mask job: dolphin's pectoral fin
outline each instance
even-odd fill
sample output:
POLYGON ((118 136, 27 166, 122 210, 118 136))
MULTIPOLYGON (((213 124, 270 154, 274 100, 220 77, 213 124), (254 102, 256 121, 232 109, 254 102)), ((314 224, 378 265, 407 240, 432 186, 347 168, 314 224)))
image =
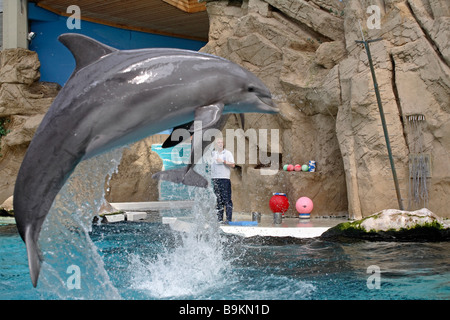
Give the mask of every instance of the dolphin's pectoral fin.
POLYGON ((195 109, 195 114, 194 123, 189 130, 192 132, 196 130, 195 122, 200 121, 202 122, 202 129, 210 127, 217 123, 221 117, 224 106, 223 102, 215 104, 199 107, 195 109))
POLYGON ((176 183, 181 183, 186 185, 206 188, 208 185, 208 181, 202 176, 191 168, 184 167, 184 168, 168 170, 166 171, 162 171, 155 173, 152 177, 153 179, 162 180, 168 181, 176 183))
POLYGON ((34 239, 32 231, 31 233, 31 228, 27 228, 25 235, 25 242, 27 250, 28 259, 30 275, 33 287, 36 287, 40 271, 42 256, 37 244, 37 239, 34 239))
POLYGON ((187 169, 187 167, 183 167, 185 168, 162 171, 158 172, 152 175, 152 178, 158 180, 163 180, 172 182, 177 183, 182 183, 182 181, 187 169))
MULTIPOLYGON (((191 122, 183 124, 173 128, 173 130, 169 137, 166 139, 162 145, 162 148, 169 148, 174 146, 184 141, 187 137, 180 135, 177 140, 173 135, 176 131, 176 130, 180 129, 189 130, 191 127, 193 123, 193 121, 191 121, 191 122)), ((192 132, 189 134, 192 135, 192 132)))
POLYGON ((208 185, 208 181, 201 175, 192 169, 188 170, 184 176, 183 180, 183 184, 190 186, 193 186, 206 188, 208 185))

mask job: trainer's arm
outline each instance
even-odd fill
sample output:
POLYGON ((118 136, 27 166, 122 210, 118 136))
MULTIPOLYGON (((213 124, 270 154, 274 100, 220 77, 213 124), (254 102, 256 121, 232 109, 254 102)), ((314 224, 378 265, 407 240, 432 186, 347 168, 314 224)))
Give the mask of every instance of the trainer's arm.
POLYGON ((235 167, 235 163, 234 162, 230 162, 225 160, 224 162, 223 160, 223 164, 231 168, 234 168, 235 167))

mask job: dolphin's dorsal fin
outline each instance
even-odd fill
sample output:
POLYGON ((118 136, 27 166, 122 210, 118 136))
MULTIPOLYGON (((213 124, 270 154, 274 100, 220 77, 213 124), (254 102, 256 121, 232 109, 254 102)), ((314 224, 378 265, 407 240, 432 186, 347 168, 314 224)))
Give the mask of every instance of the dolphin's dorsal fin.
POLYGON ((112 52, 117 51, 117 49, 111 47, 103 44, 89 37, 80 34, 70 33, 59 35, 58 40, 70 50, 74 57, 76 62, 76 67, 73 73, 75 73, 86 66, 98 60, 102 57, 112 52))

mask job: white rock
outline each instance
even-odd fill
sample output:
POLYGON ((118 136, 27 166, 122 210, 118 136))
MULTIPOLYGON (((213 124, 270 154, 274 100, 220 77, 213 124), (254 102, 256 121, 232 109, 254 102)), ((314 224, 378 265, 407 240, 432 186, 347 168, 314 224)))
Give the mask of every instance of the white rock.
POLYGON ((147 218, 147 213, 145 212, 127 212, 125 213, 127 221, 134 221, 143 220, 147 218))
POLYGON ((125 214, 115 214, 113 215, 105 215, 105 217, 108 223, 123 221, 125 220, 125 214))
POLYGON ((362 221, 360 225, 362 227, 367 231, 382 231, 406 229, 414 227, 434 223, 432 222, 437 222, 444 226, 443 220, 426 208, 414 211, 405 211, 394 209, 387 209, 370 216, 362 221))

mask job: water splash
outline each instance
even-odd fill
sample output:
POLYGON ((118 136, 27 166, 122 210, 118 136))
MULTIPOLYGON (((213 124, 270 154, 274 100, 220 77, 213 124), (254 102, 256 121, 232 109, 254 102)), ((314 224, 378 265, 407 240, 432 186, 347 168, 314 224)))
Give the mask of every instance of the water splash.
POLYGON ((92 226, 92 218, 98 214, 104 198, 105 177, 110 176, 116 170, 122 155, 122 148, 110 152, 82 162, 77 167, 58 195, 43 225, 39 240, 39 244, 44 256, 44 262, 42 266, 38 285, 38 289, 44 299, 121 299, 120 294, 111 282, 105 269, 103 261, 89 236, 92 226), (73 272, 74 265, 77 272, 73 272), (74 282, 80 286, 73 286, 74 282))
POLYGON ((157 256, 154 261, 149 258, 131 254, 129 270, 132 275, 131 285, 134 290, 143 291, 150 297, 158 299, 163 298, 190 298, 199 296, 204 292, 225 285, 227 279, 226 274, 227 270, 231 269, 230 263, 223 258, 223 254, 220 249, 218 250, 203 240, 198 240, 191 236, 184 236, 182 245, 171 250, 166 250, 157 256))
MULTIPOLYGON (((245 246, 238 240, 234 240, 224 234, 220 230, 215 211, 216 198, 211 188, 190 188, 188 197, 196 203, 189 216, 182 216, 190 225, 189 233, 172 231, 176 241, 167 246, 158 248, 158 254, 153 250, 145 250, 146 244, 141 249, 121 252, 126 258, 124 267, 116 268, 110 265, 111 261, 103 260, 105 253, 100 250, 91 239, 92 219, 98 212, 104 198, 105 177, 110 176, 120 162, 122 151, 118 150, 81 163, 59 194, 43 226, 39 242, 44 256, 44 260, 38 285, 38 291, 43 299, 121 299, 126 296, 132 298, 167 299, 230 298, 243 299, 256 296, 262 298, 277 288, 277 283, 285 283, 284 287, 294 289, 295 295, 308 296, 315 290, 311 284, 296 281, 284 276, 270 275, 262 280, 259 268, 249 275, 248 271, 245 261, 247 254, 245 246), (74 284, 73 279, 78 276, 72 271, 74 265, 78 271, 79 288, 74 284)), ((205 166, 199 166, 195 170, 209 178, 205 166)), ((140 241, 153 241, 154 233, 148 233, 140 241)), ((115 264, 117 258, 113 258, 115 264)))
MULTIPOLYGON (((215 211, 215 196, 211 188, 195 188, 190 191, 195 203, 192 213, 188 218, 191 228, 186 232, 178 234, 181 238, 180 245, 174 248, 166 249, 155 257, 139 256, 135 254, 130 255, 129 273, 131 276, 130 283, 133 289, 144 292, 151 298, 194 298, 207 291, 224 286, 229 281, 232 268, 232 259, 226 258, 224 242, 227 240, 221 235, 215 211)), ((197 166, 197 170, 207 173, 201 166, 197 166)))

